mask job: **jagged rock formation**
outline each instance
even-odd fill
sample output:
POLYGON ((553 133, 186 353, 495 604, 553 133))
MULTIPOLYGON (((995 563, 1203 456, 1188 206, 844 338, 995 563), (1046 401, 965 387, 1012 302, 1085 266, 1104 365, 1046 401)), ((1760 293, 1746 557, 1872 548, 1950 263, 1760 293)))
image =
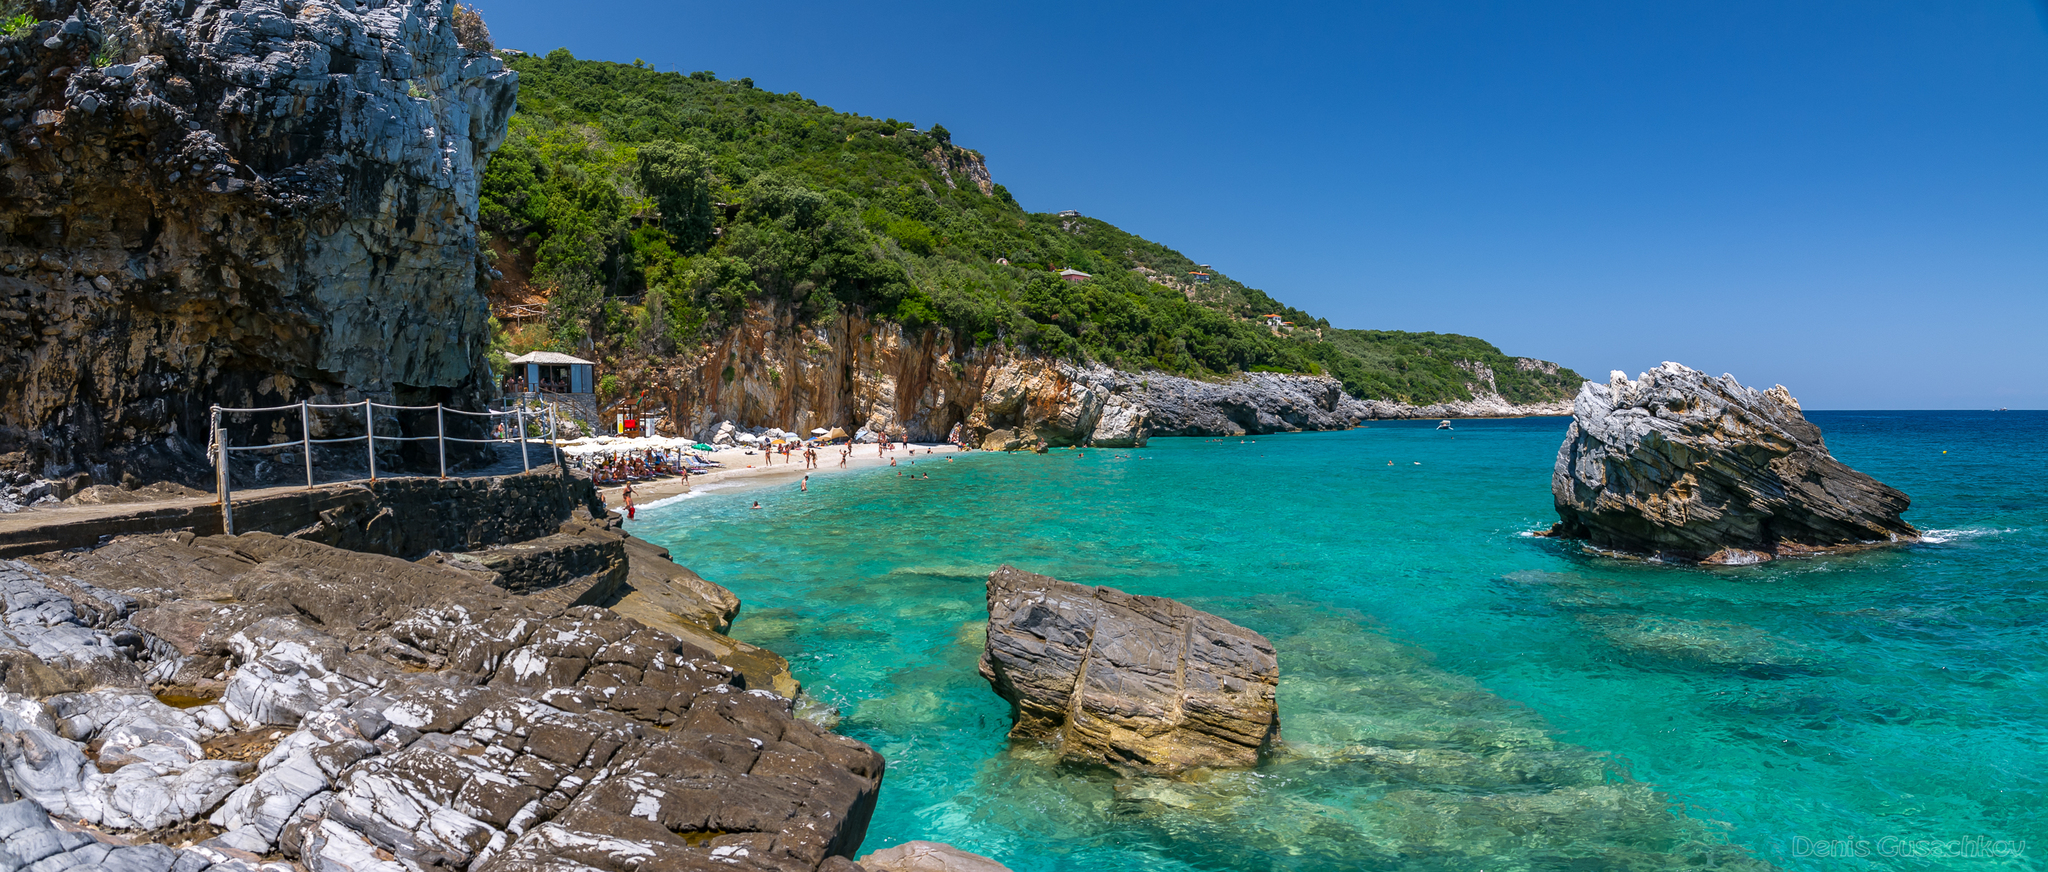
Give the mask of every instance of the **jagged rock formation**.
POLYGON ((487 309, 477 283, 476 209, 479 165, 504 137, 517 80, 491 56, 464 52, 449 22, 450 5, 437 0, 188 2, 40 0, 32 8, 45 21, 0 46, 0 77, 11 83, 0 108, 0 342, 0 459, 40 471, 89 466, 103 482, 130 468, 161 478, 164 464, 200 463, 191 445, 205 445, 208 405, 270 405, 309 397, 469 403, 489 389, 487 309))
MULTIPOLYGON (((51 817, 96 828, 151 831, 208 821, 216 834, 188 850, 152 849, 187 868, 254 869, 259 855, 282 855, 313 869, 389 870, 439 868, 479 870, 705 868, 850 870, 879 786, 884 761, 867 747, 792 717, 790 699, 748 686, 738 671, 684 640, 596 607, 555 608, 444 567, 257 533, 234 537, 161 536, 129 540, 86 554, 0 564, 10 667, 0 685, 0 784, 38 808, 0 807, 0 820, 40 834, 51 817), (183 708, 166 705, 151 691, 204 704, 183 708)), ((16 850, 16 838, 0 833, 0 848, 16 850)))
POLYGON ((1153 435, 1172 436, 1233 435, 1346 429, 1371 416, 1362 403, 1346 394, 1340 382, 1332 378, 1251 373, 1218 384, 1156 374, 1137 376, 1119 373, 1118 382, 1130 392, 1137 406, 1145 410, 1153 435))
POLYGON ((936 145, 924 156, 927 163, 940 173, 949 188, 957 188, 964 183, 972 186, 985 196, 994 196, 995 186, 986 165, 984 157, 978 152, 945 144, 936 145))
POLYGON ((1782 556, 1864 544, 1913 540, 1919 533, 1899 516, 1911 505, 1909 497, 1831 458, 1818 428, 1804 418, 1798 403, 1782 385, 1763 392, 1742 386, 1730 374, 1717 378, 1669 361, 1631 381, 1617 370, 1607 385, 1587 382, 1574 402, 1574 421, 1559 452, 1553 477, 1553 495, 1561 520, 1552 534, 1587 540, 1594 548, 1710 563, 1754 563, 1782 556))
POLYGON ((1196 767, 1252 767, 1280 738, 1275 690, 1280 675, 1274 649, 1262 635, 1171 600, 1069 583, 1004 566, 989 576, 987 641, 979 670, 999 695, 1012 702, 1014 722, 1010 737, 1051 743, 1062 760, 1148 773, 1170 773, 1196 767))

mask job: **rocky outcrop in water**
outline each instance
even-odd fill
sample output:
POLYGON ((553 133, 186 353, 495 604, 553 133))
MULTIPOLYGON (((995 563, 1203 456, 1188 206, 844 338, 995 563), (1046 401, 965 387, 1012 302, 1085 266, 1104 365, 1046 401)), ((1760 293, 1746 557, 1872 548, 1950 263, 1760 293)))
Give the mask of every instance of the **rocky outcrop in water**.
POLYGON ((1588 382, 1574 401, 1574 420, 1556 460, 1552 491, 1561 521, 1552 534, 1582 539, 1599 549, 1710 563, 1754 563, 1782 556, 1869 544, 1914 540, 1919 532, 1900 518, 1911 499, 1832 458, 1818 428, 1805 419, 1798 403, 1782 385, 1763 392, 1742 386, 1729 374, 1716 378, 1669 361, 1632 381, 1616 371, 1607 386, 1588 382))
POLYGON ((1259 634, 1173 600, 1069 583, 1004 566, 989 576, 987 640, 979 672, 1013 708, 1012 738, 1051 743, 1062 760, 1148 773, 1171 773, 1195 767, 1252 767, 1280 738, 1275 692, 1280 673, 1273 646, 1259 634))
POLYGON ((489 390, 487 308, 477 282, 478 169, 504 135, 516 92, 516 77, 491 56, 464 51, 449 21, 452 5, 435 0, 187 2, 42 0, 30 8, 45 21, 0 45, 0 77, 11 83, 0 108, 0 363, 0 458, 36 470, 89 466, 103 482, 123 467, 161 478, 165 465, 202 464, 209 404, 272 405, 309 397, 464 403, 489 390))
POLYGON ((1196 777, 1166 778, 1060 765, 1056 750, 1021 743, 983 765, 975 785, 979 794, 1030 799, 985 805, 969 823, 1032 832, 1043 840, 1078 844, 1160 843, 1182 863, 1208 869, 1400 869, 1421 865, 1442 869, 1624 869, 1651 872, 1710 869, 1767 872, 1773 868, 1732 843, 1726 828, 1629 775, 1611 756, 1563 742, 1532 708, 1493 694, 1471 678, 1441 670, 1430 653, 1385 637, 1363 615, 1324 607, 1282 607, 1269 600, 1261 613, 1275 622, 1272 643, 1290 655, 1278 692, 1288 698, 1287 743, 1255 770, 1211 770, 1196 777))

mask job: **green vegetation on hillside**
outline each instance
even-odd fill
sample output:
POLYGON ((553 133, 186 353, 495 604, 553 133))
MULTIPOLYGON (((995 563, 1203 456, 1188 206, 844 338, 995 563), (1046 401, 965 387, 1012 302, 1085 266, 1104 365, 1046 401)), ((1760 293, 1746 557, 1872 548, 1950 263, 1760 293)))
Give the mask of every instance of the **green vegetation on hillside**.
POLYGON ((481 217, 487 231, 531 261, 532 281, 551 292, 545 343, 567 350, 593 346, 604 353, 656 356, 684 351, 763 300, 788 306, 801 321, 830 318, 846 307, 913 327, 940 326, 973 343, 1006 342, 1047 354, 1199 376, 1251 370, 1331 374, 1357 395, 1423 402, 1469 398, 1458 359, 1490 366, 1504 395, 1517 401, 1564 396, 1579 383, 1571 371, 1524 371, 1490 344, 1463 336, 1340 330, 1219 274, 1199 285, 1189 279, 1199 267, 1180 253, 1097 220, 1025 212, 999 184, 985 192, 972 177, 980 156, 953 145, 943 126, 918 132, 909 123, 834 112, 800 96, 759 91, 748 78, 723 82, 707 71, 685 75, 631 65, 577 60, 561 51, 509 60, 521 77, 519 104, 508 138, 484 174, 481 217), (1091 274, 1085 283, 1057 278, 1062 267, 1091 274), (1273 313, 1296 326, 1275 332, 1264 319, 1273 313))

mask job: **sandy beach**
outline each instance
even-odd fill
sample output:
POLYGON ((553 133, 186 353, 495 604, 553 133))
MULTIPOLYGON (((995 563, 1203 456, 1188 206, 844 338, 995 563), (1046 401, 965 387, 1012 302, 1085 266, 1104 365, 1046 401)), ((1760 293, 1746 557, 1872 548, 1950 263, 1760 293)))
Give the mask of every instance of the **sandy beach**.
MULTIPOLYGON (((792 487, 807 473, 813 477, 813 486, 817 486, 819 478, 861 469, 888 466, 893 459, 902 465, 914 456, 920 460, 962 453, 960 448, 946 444, 913 444, 878 453, 876 444, 852 445, 853 453, 844 466, 840 464, 842 446, 824 446, 819 449, 818 468, 806 470, 800 454, 792 453, 786 461, 780 454, 774 456, 772 465, 764 452, 743 448, 724 448, 711 452, 691 452, 722 464, 717 471, 685 478, 670 477, 633 484, 636 504, 643 509, 660 500, 713 486, 755 488, 787 483, 792 487)), ((600 494, 608 506, 616 510, 622 507, 622 485, 600 487, 600 494)), ((631 449, 630 440, 618 440, 605 447, 631 449)))

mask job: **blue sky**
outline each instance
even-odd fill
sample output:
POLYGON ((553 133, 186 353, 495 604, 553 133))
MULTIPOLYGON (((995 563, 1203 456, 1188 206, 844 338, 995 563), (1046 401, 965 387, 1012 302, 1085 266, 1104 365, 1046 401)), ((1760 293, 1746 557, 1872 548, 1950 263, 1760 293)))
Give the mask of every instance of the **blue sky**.
POLYGON ((762 88, 797 92, 837 109, 948 127, 956 143, 984 152, 994 176, 1030 210, 1077 209, 1173 247, 1342 327, 1450 331, 1483 337, 1512 354, 1556 359, 1594 378, 1673 360, 1763 386, 1783 382, 1810 408, 2048 408, 2048 13, 2038 0, 1659 2, 1065 3, 896 4, 482 1, 499 46, 750 77, 762 88))

